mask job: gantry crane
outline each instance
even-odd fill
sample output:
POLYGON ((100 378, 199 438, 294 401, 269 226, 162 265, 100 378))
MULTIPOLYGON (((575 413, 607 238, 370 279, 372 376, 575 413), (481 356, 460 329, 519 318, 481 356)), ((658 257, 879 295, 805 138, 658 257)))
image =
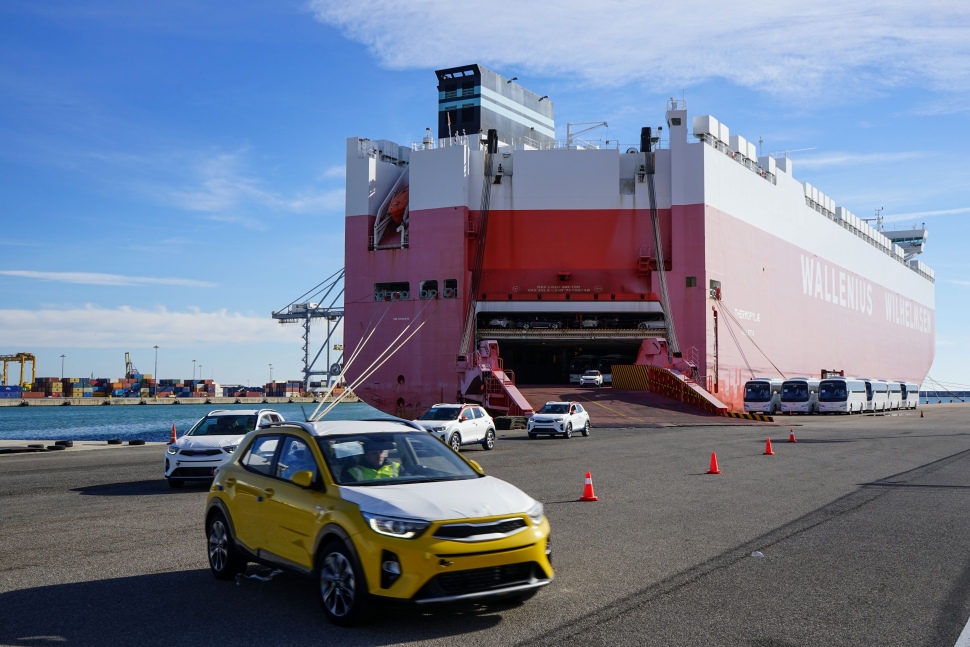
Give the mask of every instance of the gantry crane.
POLYGON ((343 285, 344 269, 340 269, 322 282, 279 310, 272 312, 272 317, 282 324, 302 322, 304 327, 303 342, 303 357, 304 391, 309 392, 311 376, 316 375, 337 376, 341 373, 343 356, 342 347, 333 364, 330 355, 331 345, 330 341, 343 319, 344 311, 342 307, 333 307, 342 301, 344 290, 343 285), (324 318, 327 323, 327 335, 323 344, 311 361, 310 356, 310 324, 312 319, 324 318), (324 350, 326 350, 326 370, 312 370, 324 350), (322 303, 329 300, 329 306, 322 303))
POLYGON ((20 374, 19 385, 23 388, 31 389, 36 380, 36 359, 33 354, 21 352, 13 355, 0 355, 0 360, 3 364, 2 378, 4 378, 0 384, 7 385, 7 364, 14 362, 20 364, 20 374), (31 362, 31 377, 30 382, 25 382, 24 377, 25 366, 27 362, 31 362))

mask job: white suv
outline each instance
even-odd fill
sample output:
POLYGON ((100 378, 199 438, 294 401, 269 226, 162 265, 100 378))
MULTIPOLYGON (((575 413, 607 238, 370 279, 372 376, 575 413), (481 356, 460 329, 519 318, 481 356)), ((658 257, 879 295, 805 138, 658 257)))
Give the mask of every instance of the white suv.
POLYGON ((553 435, 560 435, 566 438, 571 438, 574 430, 581 432, 583 436, 589 436, 591 427, 589 415, 579 402, 556 402, 546 402, 543 407, 529 418, 527 425, 528 437, 534 439, 538 434, 553 435))
POLYGON ((230 457, 246 433, 273 423, 284 421, 284 417, 275 410, 267 409, 213 410, 200 420, 184 435, 168 446, 165 458, 164 475, 171 488, 180 488, 189 480, 213 479, 214 469, 230 457))
POLYGON ((592 386, 599 387, 603 386, 604 378, 601 372, 595 369, 591 369, 585 371, 581 377, 579 383, 581 387, 586 386, 592 386))
POLYGON ((470 404, 436 404, 414 421, 451 447, 457 453, 462 445, 480 443, 484 449, 489 450, 494 448, 496 436, 494 421, 481 406, 470 404))

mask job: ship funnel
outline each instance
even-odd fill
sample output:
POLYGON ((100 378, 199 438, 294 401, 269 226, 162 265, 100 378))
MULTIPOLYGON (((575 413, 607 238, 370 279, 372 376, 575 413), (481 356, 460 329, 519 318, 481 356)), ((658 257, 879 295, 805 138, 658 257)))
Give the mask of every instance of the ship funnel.
POLYGON ((651 127, 645 127, 641 129, 640 146, 641 152, 647 153, 651 152, 651 127))

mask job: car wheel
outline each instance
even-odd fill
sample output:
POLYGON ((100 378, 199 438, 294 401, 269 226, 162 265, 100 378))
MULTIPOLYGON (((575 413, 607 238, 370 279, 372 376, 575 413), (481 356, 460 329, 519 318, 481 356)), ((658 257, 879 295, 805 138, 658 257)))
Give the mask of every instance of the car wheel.
POLYGON ((243 570, 246 562, 239 554, 230 533, 228 523, 222 513, 215 513, 207 524, 208 555, 211 572, 218 579, 225 580, 232 579, 235 575, 243 570))
POLYGON ((449 443, 451 447, 456 453, 460 451, 461 445, 461 438, 459 433, 455 432, 451 437, 449 443))
POLYGON ((571 423, 567 423, 564 434, 562 435, 567 439, 572 437, 572 427, 571 423))
POLYGON ((169 487, 173 489, 181 489, 184 485, 184 481, 176 479, 168 478, 168 483, 169 487))
POLYGON ((582 431, 582 435, 586 437, 588 437, 590 434, 591 425, 589 420, 587 420, 582 431))
POLYGON ((485 437, 482 442, 482 447, 486 450, 490 450, 494 449, 496 437, 495 431, 490 428, 486 432, 485 437))
POLYGON ((361 621, 364 615, 366 604, 366 583, 353 555, 346 545, 341 540, 333 540, 326 544, 320 552, 317 574, 320 600, 324 613, 331 622, 340 626, 352 626, 361 621))

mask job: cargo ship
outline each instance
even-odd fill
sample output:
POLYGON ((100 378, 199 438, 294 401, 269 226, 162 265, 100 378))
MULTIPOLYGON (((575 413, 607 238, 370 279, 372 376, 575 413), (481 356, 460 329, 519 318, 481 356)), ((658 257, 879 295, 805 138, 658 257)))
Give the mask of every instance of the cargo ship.
POLYGON ((459 400, 484 403, 494 414, 529 415, 533 409, 519 386, 573 384, 584 370, 599 369, 609 379, 646 365, 665 368, 722 410, 743 411, 743 385, 752 377, 817 376, 822 371, 922 383, 934 358, 934 271, 917 258, 928 237, 925 228, 881 232, 812 185, 797 180, 788 155, 759 155, 755 145, 709 114, 689 117, 685 101, 670 99, 659 125, 644 125, 632 146, 587 141, 592 124, 567 124, 565 140, 557 140, 552 101, 478 64, 437 70, 437 133, 428 128, 422 141, 402 144, 383 139, 348 137, 346 150, 345 289, 345 378, 359 398, 386 413, 413 418, 433 403, 459 400))

